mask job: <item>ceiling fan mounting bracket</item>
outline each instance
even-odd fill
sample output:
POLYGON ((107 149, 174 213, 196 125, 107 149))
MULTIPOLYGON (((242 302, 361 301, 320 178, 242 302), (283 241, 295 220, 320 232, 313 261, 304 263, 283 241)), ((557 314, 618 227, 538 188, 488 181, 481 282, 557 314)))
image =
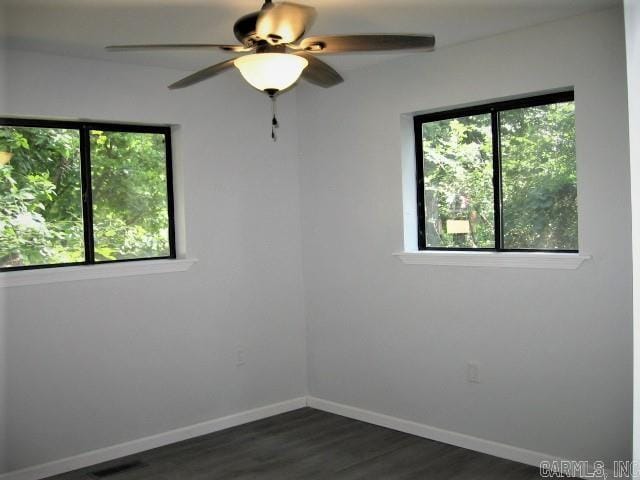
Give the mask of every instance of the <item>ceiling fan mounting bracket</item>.
POLYGON ((261 41, 257 45, 255 51, 257 53, 286 53, 286 45, 274 45, 267 43, 269 42, 261 41))

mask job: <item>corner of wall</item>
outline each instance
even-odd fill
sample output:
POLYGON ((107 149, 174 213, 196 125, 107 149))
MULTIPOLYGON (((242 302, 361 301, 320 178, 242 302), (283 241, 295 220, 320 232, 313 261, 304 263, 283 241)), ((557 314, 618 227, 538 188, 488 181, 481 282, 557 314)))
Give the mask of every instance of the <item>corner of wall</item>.
MULTIPOLYGON (((304 247, 303 225, 304 221, 304 214, 302 178, 303 146, 302 146, 300 122, 301 117, 300 113, 300 102, 301 88, 299 86, 293 90, 294 102, 295 122, 297 126, 296 131, 295 143, 296 157, 297 199, 299 219, 298 225, 299 231, 299 245, 300 278, 302 297, 302 312, 305 332, 304 333, 304 348, 305 394, 310 396, 310 389, 311 385, 310 378, 311 374, 310 369, 311 361, 309 357, 310 353, 309 343, 310 333, 310 324, 308 312, 308 299, 309 293, 305 282, 304 247)), ((302 91, 306 91, 306 86, 302 91)))
MULTIPOLYGON (((6 390, 5 386, 6 380, 6 357, 4 293, 0 291, 0 475, 7 470, 7 457, 6 453, 7 447, 6 424, 6 390)), ((6 85, 6 73, 7 71, 5 57, 4 6, 0 4, 0 116, 6 109, 5 105, 6 97, 5 91, 6 85)))
MULTIPOLYGON (((632 199, 633 261, 634 291, 633 298, 634 346, 634 359, 633 444, 633 460, 640 461, 640 347, 639 343, 640 299, 639 285, 640 277, 640 197, 637 192, 640 181, 640 138, 637 134, 637 129, 640 124, 640 103, 632 92, 637 92, 637 88, 640 81, 640 62, 638 58, 640 51, 640 9, 638 3, 634 0, 624 0, 628 87, 629 97, 629 117, 631 184, 632 199)), ((640 478, 640 474, 633 477, 640 478)))

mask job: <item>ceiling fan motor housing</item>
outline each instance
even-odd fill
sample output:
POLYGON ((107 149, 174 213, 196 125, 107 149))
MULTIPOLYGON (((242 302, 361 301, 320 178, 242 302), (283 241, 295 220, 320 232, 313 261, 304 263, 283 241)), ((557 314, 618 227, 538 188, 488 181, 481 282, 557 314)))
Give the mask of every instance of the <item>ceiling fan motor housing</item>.
POLYGON ((267 38, 260 37, 257 33, 257 27, 259 16, 266 11, 274 7, 274 5, 271 0, 265 0, 265 1, 260 11, 250 13, 240 18, 234 25, 234 34, 239 41, 246 46, 251 47, 261 43, 268 43, 272 45, 277 45, 284 43, 283 39, 280 35, 273 33, 269 34, 267 38))
POLYGON ((257 11, 246 15, 240 18, 234 25, 234 34, 241 43, 246 46, 251 47, 258 43, 261 39, 256 35, 256 27, 258 18, 261 12, 257 11))

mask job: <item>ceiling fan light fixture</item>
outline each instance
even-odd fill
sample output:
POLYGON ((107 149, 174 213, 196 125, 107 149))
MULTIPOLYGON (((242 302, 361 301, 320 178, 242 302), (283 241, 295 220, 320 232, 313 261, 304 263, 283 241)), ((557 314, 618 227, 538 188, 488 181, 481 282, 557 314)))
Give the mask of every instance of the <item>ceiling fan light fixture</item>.
POLYGON ((285 90, 294 84, 300 77, 305 68, 308 66, 308 62, 305 58, 295 55, 279 53, 258 53, 237 58, 234 62, 235 65, 240 71, 245 80, 255 88, 265 92, 279 92, 285 90))

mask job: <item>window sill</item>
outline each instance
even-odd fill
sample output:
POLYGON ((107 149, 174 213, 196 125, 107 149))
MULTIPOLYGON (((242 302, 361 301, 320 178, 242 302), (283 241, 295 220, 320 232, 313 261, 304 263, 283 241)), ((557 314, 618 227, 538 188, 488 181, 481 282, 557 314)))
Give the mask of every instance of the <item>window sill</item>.
POLYGON ((5 288, 53 283, 110 278, 158 274, 187 271, 198 259, 167 259, 161 260, 138 261, 106 264, 102 265, 87 265, 27 270, 4 272, 0 273, 0 288, 5 288))
POLYGON ((395 252, 394 256, 400 259, 403 263, 413 265, 452 266, 502 268, 549 269, 557 269, 574 270, 579 268, 584 261, 591 259, 591 256, 572 253, 535 253, 525 252, 521 253, 513 252, 472 252, 468 251, 460 252, 436 251, 395 252))

